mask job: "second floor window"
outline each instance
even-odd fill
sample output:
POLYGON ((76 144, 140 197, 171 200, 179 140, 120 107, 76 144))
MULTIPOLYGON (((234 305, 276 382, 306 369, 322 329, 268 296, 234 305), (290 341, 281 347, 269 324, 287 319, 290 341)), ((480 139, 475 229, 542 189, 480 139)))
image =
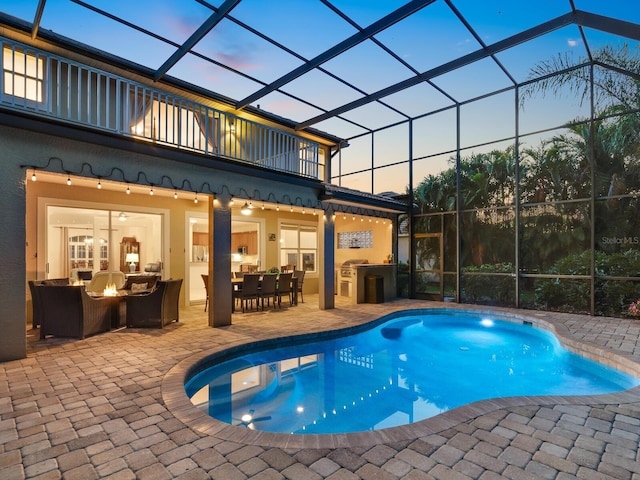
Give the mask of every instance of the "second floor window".
POLYGON ((4 45, 2 62, 3 70, 3 93, 9 95, 31 101, 41 103, 43 99, 44 71, 44 59, 33 54, 17 49, 13 49, 4 45))

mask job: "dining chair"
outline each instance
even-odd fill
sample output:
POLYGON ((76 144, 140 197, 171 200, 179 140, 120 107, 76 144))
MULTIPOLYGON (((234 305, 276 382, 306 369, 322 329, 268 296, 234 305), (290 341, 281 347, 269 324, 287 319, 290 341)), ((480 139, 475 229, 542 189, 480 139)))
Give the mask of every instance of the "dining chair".
POLYGON ((304 304, 303 291, 303 284, 304 280, 305 272, 304 270, 294 270, 293 275, 293 277, 297 279, 297 284, 296 288, 298 293, 300 293, 301 300, 304 304))
POLYGON ((281 273, 278 278, 278 285, 277 292, 278 306, 281 307, 281 304, 283 295, 286 295, 289 301, 289 306, 293 305, 292 304, 291 293, 291 284, 293 273, 281 273))
POLYGON ((262 309, 264 312, 264 303, 265 297, 267 300, 267 305, 270 306, 270 301, 273 297, 275 308, 276 302, 276 292, 277 274, 262 274, 262 280, 261 284, 259 288, 259 295, 261 302, 262 309))
POLYGON ((256 299, 256 305, 257 307, 259 296, 259 290, 258 292, 260 278, 260 274, 251 274, 245 273, 242 284, 242 289, 238 293, 238 297, 241 301, 242 305, 242 312, 244 313, 246 307, 247 309, 250 301, 253 306, 253 300, 256 299))
POLYGON ((207 310, 209 298, 209 284, 208 286, 209 275, 207 274, 201 274, 202 279, 204 283, 206 295, 204 311, 205 313, 207 310))

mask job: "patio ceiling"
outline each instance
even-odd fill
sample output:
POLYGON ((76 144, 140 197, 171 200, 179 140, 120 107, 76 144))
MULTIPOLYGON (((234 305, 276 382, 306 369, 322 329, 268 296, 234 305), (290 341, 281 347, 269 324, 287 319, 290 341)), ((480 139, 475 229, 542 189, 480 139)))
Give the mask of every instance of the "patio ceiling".
POLYGON ((215 1, 193 0, 138 0, 134 2, 103 0, 10 0, 3 2, 0 11, 32 23, 32 36, 48 30, 153 70, 155 81, 170 76, 229 98, 238 110, 250 105, 293 122, 299 130, 310 127, 347 139, 529 81, 534 64, 560 55, 587 59, 596 48, 625 43, 637 50, 640 40, 640 9, 629 7, 629 0, 541 0, 530 2, 499 0, 358 0, 237 0, 215 1))

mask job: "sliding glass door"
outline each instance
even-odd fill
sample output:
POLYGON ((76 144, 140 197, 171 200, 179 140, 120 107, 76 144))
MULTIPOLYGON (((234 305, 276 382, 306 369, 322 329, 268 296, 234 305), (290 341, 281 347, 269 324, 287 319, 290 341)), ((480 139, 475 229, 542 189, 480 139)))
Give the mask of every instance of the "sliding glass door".
POLYGON ((73 281, 81 279, 88 280, 97 271, 143 272, 146 264, 163 264, 162 231, 163 214, 143 213, 125 210, 112 210, 48 205, 46 215, 46 261, 45 270, 47 278, 68 278, 73 281))

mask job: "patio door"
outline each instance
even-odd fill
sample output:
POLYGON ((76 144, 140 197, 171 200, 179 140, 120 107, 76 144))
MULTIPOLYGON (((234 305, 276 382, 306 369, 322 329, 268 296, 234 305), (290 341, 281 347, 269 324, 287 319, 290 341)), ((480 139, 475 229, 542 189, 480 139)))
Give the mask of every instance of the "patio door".
POLYGON ((47 205, 46 210, 45 263, 43 267, 45 278, 68 278, 73 281, 78 280, 90 280, 97 271, 122 271, 126 274, 131 272, 129 264, 123 263, 125 257, 124 246, 135 242, 137 251, 135 272, 143 272, 145 264, 152 263, 163 266, 163 214, 139 212, 126 209, 107 209, 58 205, 47 205))
POLYGON ((414 243, 415 281, 415 294, 416 298, 435 300, 442 301, 444 296, 443 260, 443 237, 441 233, 418 233, 413 236, 414 243))

